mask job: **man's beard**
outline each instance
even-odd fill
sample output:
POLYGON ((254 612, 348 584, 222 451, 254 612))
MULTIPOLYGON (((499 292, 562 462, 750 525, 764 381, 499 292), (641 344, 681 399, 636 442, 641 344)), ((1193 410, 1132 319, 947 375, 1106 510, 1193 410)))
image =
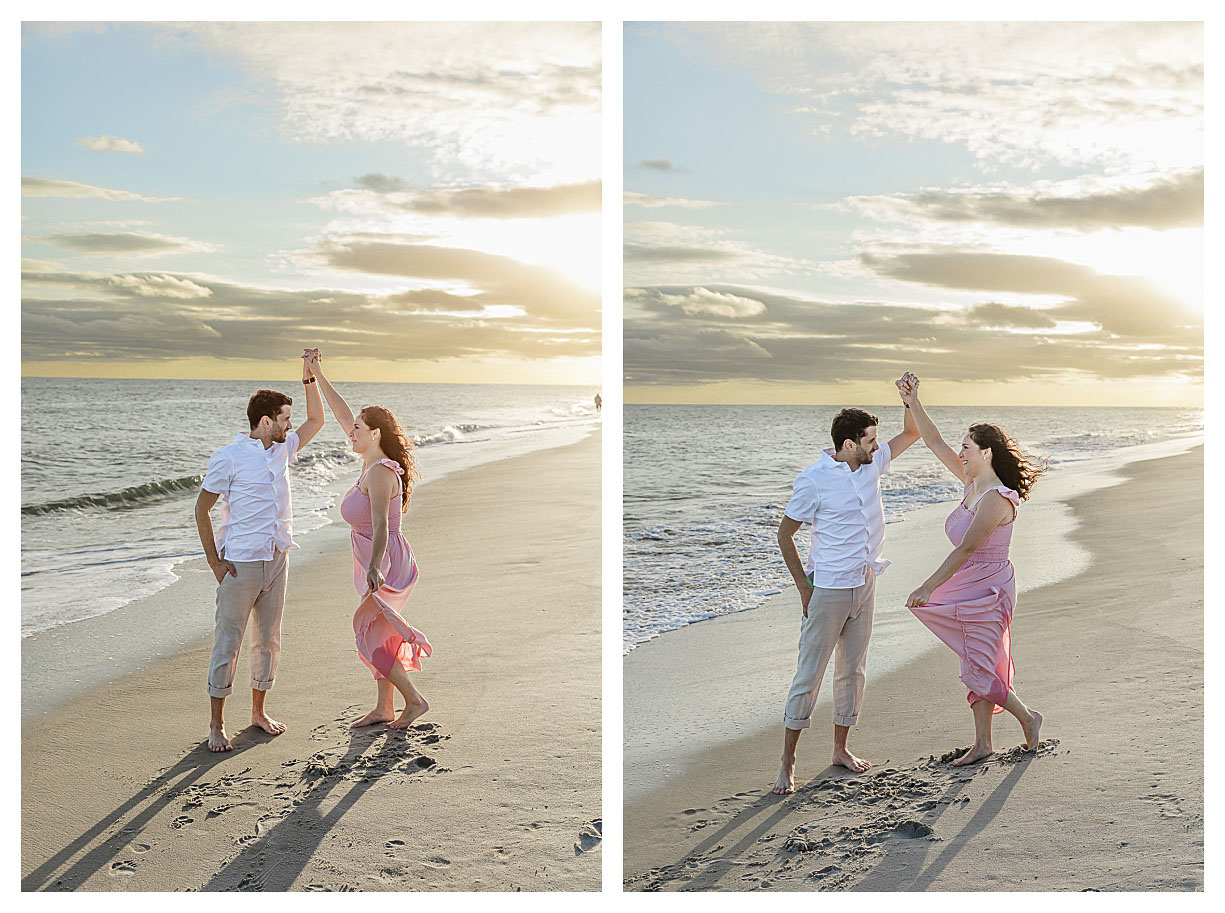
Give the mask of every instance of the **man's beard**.
POLYGON ((285 430, 278 428, 274 428, 272 433, 271 440, 275 443, 285 443, 287 438, 287 433, 285 430))

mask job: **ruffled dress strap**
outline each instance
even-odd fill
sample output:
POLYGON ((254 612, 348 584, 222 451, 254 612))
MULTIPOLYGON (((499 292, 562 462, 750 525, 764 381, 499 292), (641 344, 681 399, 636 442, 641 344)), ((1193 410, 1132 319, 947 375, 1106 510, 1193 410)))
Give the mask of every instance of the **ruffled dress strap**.
POLYGON ((398 475, 402 476, 404 473, 404 468, 392 458, 384 457, 386 458, 381 459, 377 465, 383 465, 393 470, 398 475))

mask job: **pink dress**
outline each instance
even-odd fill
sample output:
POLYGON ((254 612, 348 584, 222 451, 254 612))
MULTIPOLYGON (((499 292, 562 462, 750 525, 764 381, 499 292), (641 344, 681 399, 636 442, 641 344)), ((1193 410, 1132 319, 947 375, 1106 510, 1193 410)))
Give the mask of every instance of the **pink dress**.
POLYGON ((377 679, 383 679, 397 662, 407 671, 421 669, 420 656, 431 656, 431 647, 425 635, 408 624, 399 613, 418 578, 418 569, 413 553, 401 530, 401 502, 402 466, 386 457, 380 463, 396 472, 398 484, 392 494, 388 508, 388 541, 381 568, 386 582, 376 591, 371 593, 366 579, 373 548, 372 510, 369 497, 359 489, 361 478, 346 494, 340 506, 341 517, 351 526, 355 590, 363 597, 354 615, 353 624, 358 654, 377 679))
POLYGON ((1001 485, 985 492, 969 509, 962 501, 945 522, 945 532, 954 546, 960 545, 974 517, 973 509, 982 498, 994 491, 1006 498, 1013 506, 1013 520, 992 530, 966 562, 949 580, 933 591, 928 605, 910 609, 938 638, 954 650, 960 658, 960 678, 967 688, 967 699, 971 704, 984 698, 996 704, 994 712, 1001 712, 1013 680, 1014 668, 1011 655, 1010 624, 1017 599, 1013 567, 1009 559, 1009 547, 1019 499, 1018 493, 1001 485))

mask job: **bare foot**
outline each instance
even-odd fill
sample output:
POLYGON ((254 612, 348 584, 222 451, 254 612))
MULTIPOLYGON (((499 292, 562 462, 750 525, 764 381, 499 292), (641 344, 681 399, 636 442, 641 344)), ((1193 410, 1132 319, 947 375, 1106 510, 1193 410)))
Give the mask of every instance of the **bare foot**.
POLYGON ((783 757, 779 775, 772 789, 772 793, 778 795, 784 795, 794 793, 795 789, 794 777, 795 757, 793 756, 789 758, 783 757))
POLYGON ((992 749, 988 746, 982 746, 974 745, 958 758, 951 762, 953 766, 964 766, 975 763, 990 757, 993 753, 992 749))
POLYGON ((872 765, 867 760, 856 757, 848 750, 843 749, 841 750, 835 749, 833 756, 832 763, 836 765, 841 765, 854 772, 861 773, 869 769, 872 765))
POLYGON ((224 727, 214 727, 210 726, 210 730, 208 744, 210 751, 217 752, 232 751, 232 745, 225 732, 224 727))
POLYGON ((1036 711, 1030 710, 1031 720, 1029 725, 1022 725, 1027 747, 1031 750, 1035 750, 1040 746, 1039 737, 1039 731, 1044 717, 1036 711))
POLYGON ((394 709, 377 707, 361 718, 352 723, 350 728, 358 728, 385 722, 392 722, 395 718, 394 709))
POLYGON ((394 729, 403 729, 409 726, 429 709, 429 704, 424 698, 420 698, 418 701, 408 704, 400 716, 389 724, 389 728, 394 729))
POLYGON ((252 724, 272 735, 278 735, 286 731, 286 726, 279 722, 262 713, 257 714, 253 712, 251 720, 252 724))

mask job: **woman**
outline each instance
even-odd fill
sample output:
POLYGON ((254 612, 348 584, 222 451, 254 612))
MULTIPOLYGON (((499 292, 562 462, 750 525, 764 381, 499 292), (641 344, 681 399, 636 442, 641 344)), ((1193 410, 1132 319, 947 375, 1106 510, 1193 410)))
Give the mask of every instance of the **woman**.
POLYGON ((354 451, 363 458, 362 473, 341 502, 341 516, 352 528, 355 590, 363 597, 352 619, 359 656, 376 678, 378 693, 375 709, 351 724, 353 728, 386 722, 394 729, 407 728, 430 708, 410 681, 407 672, 421 669, 420 656, 431 656, 432 649, 424 634, 408 624, 399 613, 417 579, 418 570, 413 553, 400 528, 417 474, 410 442, 392 413, 382 406, 367 406, 355 418, 347 405, 324 376, 318 350, 307 350, 303 357, 337 421, 345 429, 354 451), (393 685, 407 701, 404 711, 396 717, 393 704, 393 685))
POLYGON ((945 531, 955 548, 937 570, 908 597, 906 605, 926 626, 957 653, 975 724, 975 744, 952 763, 958 767, 990 757, 992 713, 1008 710, 1020 723, 1029 749, 1038 748, 1042 715, 1026 707, 1012 688, 1013 668, 1009 628, 1016 599, 1014 573, 1008 554, 1017 505, 1026 499, 1045 466, 1022 454, 1013 440, 994 424, 972 424, 957 454, 946 444, 917 398, 918 379, 909 373, 897 382, 903 401, 912 412, 925 444, 964 486, 963 499, 946 521, 945 531))

